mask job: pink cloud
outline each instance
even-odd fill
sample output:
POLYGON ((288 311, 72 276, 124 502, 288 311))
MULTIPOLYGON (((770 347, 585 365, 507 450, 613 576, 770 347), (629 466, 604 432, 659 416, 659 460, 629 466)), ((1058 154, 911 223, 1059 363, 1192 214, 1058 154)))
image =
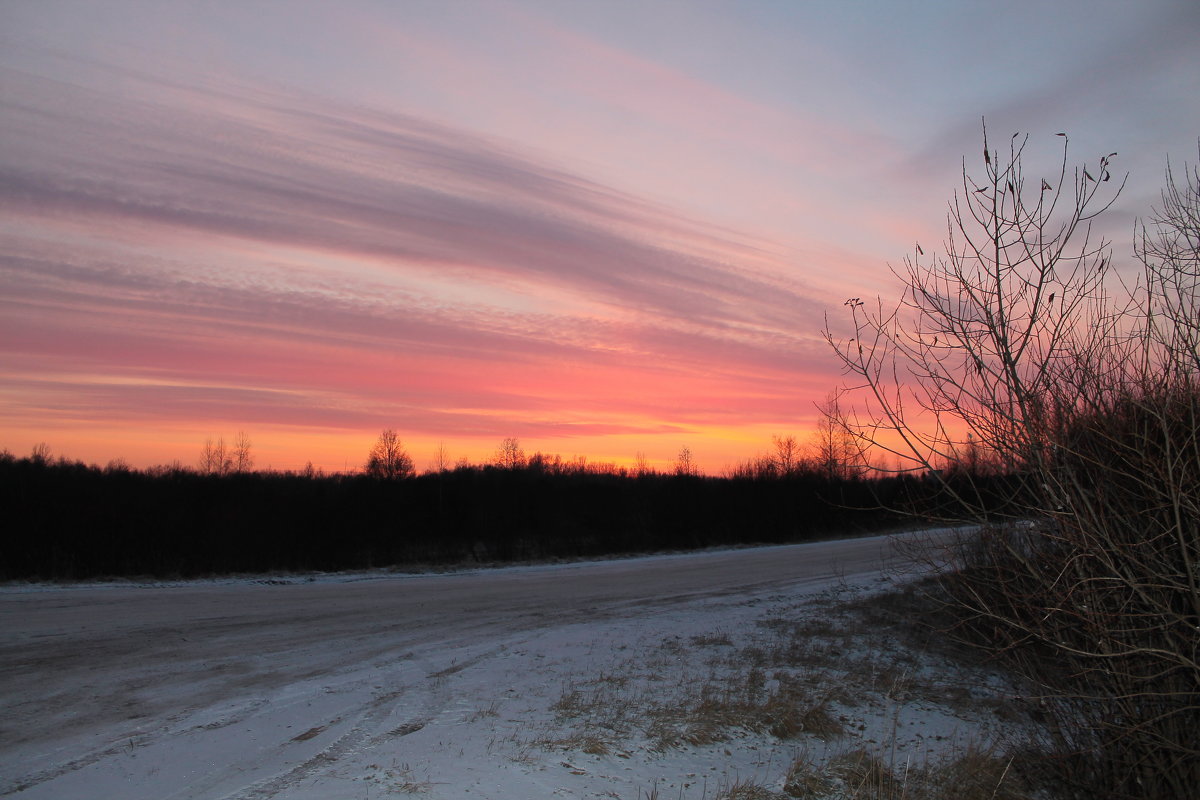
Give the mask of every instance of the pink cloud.
POLYGON ((4 427, 137 425, 169 431, 266 426, 345 432, 347 436, 391 425, 425 438, 516 435, 593 441, 602 436, 682 435, 716 425, 768 424, 795 414, 797 388, 820 359, 821 344, 797 320, 815 320, 820 307, 784 269, 774 244, 716 227, 441 124, 298 96, 231 88, 186 89, 140 76, 154 102, 9 73, 14 91, 0 102, 18 135, 0 158, 0 203, 13 235, 0 260, 0 373, 12 388, 0 411, 4 427))

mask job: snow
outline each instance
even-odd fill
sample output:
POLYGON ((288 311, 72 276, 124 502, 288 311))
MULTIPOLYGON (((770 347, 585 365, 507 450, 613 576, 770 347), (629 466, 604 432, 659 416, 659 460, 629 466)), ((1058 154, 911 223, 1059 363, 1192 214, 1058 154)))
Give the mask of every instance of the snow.
POLYGON ((778 789, 795 758, 823 759, 860 747, 873 748, 896 764, 927 763, 969 743, 999 741, 1014 731, 1003 715, 1005 686, 995 676, 954 666, 896 640, 858 629, 849 601, 891 588, 896 555, 890 538, 877 537, 792 546, 415 576, 381 574, 134 584, 0 587, 0 793, 26 798, 187 798, 225 800, 260 798, 637 798, 657 788, 662 797, 709 798, 737 782, 752 781, 778 789), (738 723, 737 711, 786 690, 827 711, 841 732, 778 737, 759 726, 738 723), (695 716, 710 706, 725 716, 711 725, 695 716))

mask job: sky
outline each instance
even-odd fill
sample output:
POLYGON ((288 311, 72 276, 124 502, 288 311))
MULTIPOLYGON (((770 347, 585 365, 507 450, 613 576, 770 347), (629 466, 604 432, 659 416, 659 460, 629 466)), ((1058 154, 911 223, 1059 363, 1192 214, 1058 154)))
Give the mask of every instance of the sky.
POLYGON ((1100 223, 1118 263, 1130 262, 1133 226, 1157 201, 1166 163, 1195 162, 1200 122, 1200 5, 1191 0, 1012 2, 793 2, 453 0, 230 2, 0 0, 0 446, 20 456, 42 441, 56 454, 101 464, 119 456, 134 466, 197 461, 204 440, 248 435, 259 468, 357 470, 381 429, 394 428, 421 469, 442 449, 450 460, 488 461, 503 438, 517 437, 526 451, 669 467, 685 445, 700 467, 713 474, 770 448, 771 435, 812 436, 817 404, 845 380, 821 332, 843 324, 845 298, 900 295, 891 271, 916 246, 935 252, 946 235, 946 211, 964 167, 978 174, 984 118, 993 140, 1028 133, 1031 163, 1053 166, 1067 131, 1072 165, 1116 151, 1112 171, 1130 176, 1124 192, 1100 223))

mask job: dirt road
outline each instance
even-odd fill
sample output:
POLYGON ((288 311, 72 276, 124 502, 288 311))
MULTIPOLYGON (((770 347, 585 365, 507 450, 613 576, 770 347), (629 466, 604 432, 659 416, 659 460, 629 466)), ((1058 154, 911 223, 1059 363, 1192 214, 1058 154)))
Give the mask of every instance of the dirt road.
POLYGON ((198 582, 157 586, 4 587, 0 598, 0 793, 31 797, 105 797, 102 787, 128 773, 124 797, 272 797, 339 754, 370 746, 379 736, 419 729, 445 706, 436 680, 503 653, 529 632, 614 619, 640 619, 653 626, 658 611, 706 600, 739 597, 877 572, 896 557, 892 539, 875 537, 801 545, 424 576, 341 576, 314 580, 198 582))

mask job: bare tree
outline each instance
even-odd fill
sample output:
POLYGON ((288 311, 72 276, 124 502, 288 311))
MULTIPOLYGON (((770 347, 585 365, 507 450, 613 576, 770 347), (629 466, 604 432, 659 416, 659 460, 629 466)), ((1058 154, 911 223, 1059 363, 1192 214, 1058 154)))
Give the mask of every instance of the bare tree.
POLYGON ((1040 463, 1045 447, 1039 433, 1048 395, 1069 404, 1078 398, 1083 387, 1058 385, 1058 367, 1071 352, 1093 361, 1100 353, 1112 322, 1104 282, 1110 263, 1106 242, 1093 242, 1089 222, 1110 205, 1120 188, 1104 193, 1109 181, 1109 155, 1100 159, 1096 178, 1084 167, 1069 175, 1065 135, 1058 174, 1027 185, 1021 159, 1028 138, 1013 137, 1004 152, 991 150, 985 133, 985 177, 977 182, 963 167, 963 187, 951 203, 945 254, 924 259, 922 250, 907 258, 898 274, 905 292, 897 306, 847 299, 853 335, 842 339, 826 328, 826 336, 864 400, 847 427, 868 450, 886 452, 911 470, 934 470, 963 452, 970 432, 977 442, 998 454, 1009 468, 1040 463))
POLYGON ((775 453, 773 464, 778 475, 786 477, 793 474, 799 470, 802 464, 800 449, 795 437, 790 435, 783 437, 776 435, 771 438, 775 453))
POLYGON ((31 450, 30 461, 39 465, 45 465, 49 463, 51 459, 51 447, 45 442, 39 442, 33 446, 31 450))
POLYGON ((496 465, 503 469, 515 470, 524 467, 526 463, 526 457, 518 439, 514 436, 503 439, 497 449, 495 460, 496 465))
POLYGON ((1182 367, 1190 371, 1200 371, 1200 233, 1200 162, 1189 169, 1185 164, 1182 183, 1177 179, 1174 171, 1168 164, 1161 206, 1151 218, 1151 227, 1141 226, 1135 242, 1135 252, 1144 269, 1144 305, 1142 337, 1155 345, 1143 349, 1154 352, 1158 363, 1147 364, 1145 368, 1172 369, 1182 367))
POLYGON ((838 393, 834 391, 816 406, 819 413, 812 442, 812 459, 817 470, 828 481, 846 480, 855 476, 862 461, 861 448, 845 420, 838 393))
POLYGON ((245 473, 251 471, 254 465, 254 461, 251 449, 252 443, 244 431, 240 431, 234 441, 232 455, 231 454, 232 471, 238 473, 245 473))
POLYGON ((644 452, 637 451, 635 458, 634 474, 639 477, 644 477, 654 474, 654 468, 650 465, 644 452))
POLYGON ((204 474, 223 476, 232 471, 234 463, 232 457, 227 448, 222 437, 218 438, 215 443, 209 436, 204 442, 198 464, 199 471, 204 474))
POLYGON ((675 474, 679 476, 694 476, 698 474, 698 469, 695 463, 693 455, 689 447, 685 446, 680 447, 675 463, 675 474))
POLYGON ((205 440, 198 463, 198 468, 201 473, 222 476, 234 473, 242 473, 252 471, 254 462, 251 448, 252 444, 245 432, 239 432, 232 446, 227 446, 222 436, 215 441, 210 437, 205 440))
POLYGON ((116 474, 126 474, 132 472, 133 468, 124 457, 119 456, 109 460, 105 468, 105 473, 116 474))
POLYGON ((1013 137, 1004 150, 992 150, 985 131, 983 179, 976 181, 963 168, 963 189, 951 204, 945 255, 925 259, 919 247, 899 274, 906 291, 896 307, 850 298, 851 336, 825 335, 851 377, 861 405, 846 423, 858 439, 903 461, 906 467, 940 475, 960 518, 989 522, 976 537, 962 537, 941 583, 961 624, 956 633, 1005 660, 1031 683, 1051 721, 1045 730, 1058 752, 1064 791, 1081 796, 1156 797, 1187 796, 1200 782, 1200 701, 1200 655, 1196 648, 1200 619, 1200 453, 1200 360, 1197 356, 1196 214, 1200 177, 1194 170, 1186 187, 1169 180, 1153 231, 1142 230, 1137 252, 1145 268, 1143 281, 1128 296, 1110 296, 1108 247, 1090 236, 1090 222, 1113 201, 1120 188, 1109 172, 1113 153, 1069 171, 1065 142, 1058 174, 1027 182, 1021 160, 1027 139, 1013 137), (1003 474, 1005 497, 976 490, 982 457, 1003 474), (971 476, 966 482, 946 480, 947 473, 971 476), (995 524, 1001 510, 1010 523, 995 524))
POLYGON ((387 479, 410 477, 414 471, 413 461, 404 448, 394 429, 384 429, 369 453, 366 471, 370 476, 387 479))
POLYGON ((440 474, 450 470, 450 460, 448 451, 443 442, 439 442, 429 466, 429 472, 435 474, 440 474))

